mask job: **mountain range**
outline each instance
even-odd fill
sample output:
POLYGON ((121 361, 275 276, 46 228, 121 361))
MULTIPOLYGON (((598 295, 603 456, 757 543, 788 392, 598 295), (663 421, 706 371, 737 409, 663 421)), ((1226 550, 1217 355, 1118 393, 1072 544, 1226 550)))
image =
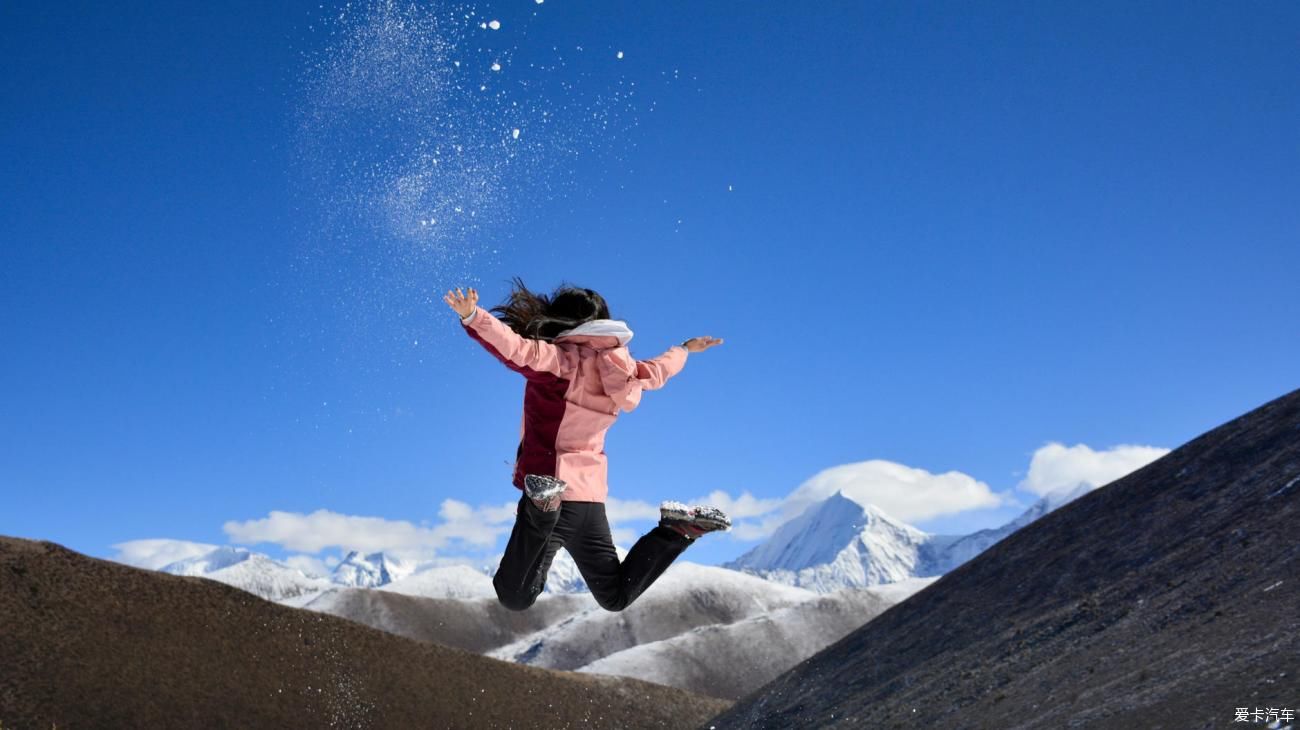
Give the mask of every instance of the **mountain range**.
POLYGON ((517 663, 551 669, 643 678, 725 699, 739 699, 1002 539, 1090 490, 1084 485, 1042 499, 1005 526, 961 536, 931 535, 838 492, 781 526, 770 538, 726 567, 710 567, 679 560, 640 601, 619 614, 597 608, 572 558, 563 550, 556 555, 544 595, 528 613, 507 612, 496 601, 491 577, 497 560, 483 567, 413 563, 382 553, 350 552, 326 577, 310 576, 294 567, 242 548, 226 547, 163 567, 162 572, 215 579, 285 605, 341 617, 403 637, 460 648, 517 663))
POLYGON ((1091 490, 1091 485, 1082 484, 1044 496, 1014 520, 1001 527, 959 536, 929 534, 893 518, 874 505, 857 502, 840 490, 779 527, 770 538, 724 567, 756 575, 777 583, 828 593, 847 588, 860 588, 892 583, 912 578, 939 576, 957 567, 1015 531, 1091 490))
MULTIPOLYGON (((723 567, 759 577, 772 582, 825 594, 847 588, 864 588, 917 578, 939 576, 963 564, 1003 538, 1057 508, 1090 491, 1090 485, 1082 484, 1044 497, 1004 526, 959 536, 929 534, 888 515, 873 505, 860 503, 838 491, 781 526, 767 540, 723 567)), ((333 569, 328 577, 309 576, 299 569, 246 549, 227 546, 164 566, 161 572, 210 578, 272 600, 302 607, 325 592, 349 588, 373 588, 427 598, 487 598, 496 595, 490 583, 497 559, 482 567, 414 563, 380 552, 365 554, 350 552, 333 569)), ((571 557, 562 549, 555 557, 546 585, 546 594, 586 593, 586 584, 571 557)))

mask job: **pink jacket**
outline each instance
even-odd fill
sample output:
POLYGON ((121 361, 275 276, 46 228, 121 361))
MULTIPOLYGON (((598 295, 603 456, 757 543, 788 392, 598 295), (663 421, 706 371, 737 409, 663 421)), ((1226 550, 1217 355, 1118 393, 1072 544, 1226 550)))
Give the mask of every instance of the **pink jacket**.
POLYGON ((684 367, 688 353, 684 347, 675 346, 656 358, 640 361, 633 359, 626 345, 633 335, 624 323, 614 320, 594 320, 557 336, 552 343, 522 337, 480 306, 462 322, 468 334, 508 367, 526 376, 522 432, 514 472, 514 485, 522 490, 526 474, 553 476, 568 483, 562 499, 569 501, 604 502, 607 494, 607 460, 603 449, 605 434, 620 412, 633 410, 639 403, 643 391, 657 389, 684 367))

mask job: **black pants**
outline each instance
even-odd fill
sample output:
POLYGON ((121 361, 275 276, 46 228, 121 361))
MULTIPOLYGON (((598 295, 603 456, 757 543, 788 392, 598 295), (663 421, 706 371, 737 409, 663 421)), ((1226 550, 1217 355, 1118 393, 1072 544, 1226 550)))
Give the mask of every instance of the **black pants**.
POLYGON ((598 604, 609 611, 620 611, 632 603, 691 544, 691 540, 671 529, 657 526, 639 540, 621 564, 617 557, 603 503, 589 502, 563 502, 560 511, 543 513, 525 495, 520 501, 516 522, 493 582, 500 602, 509 609, 519 611, 529 608, 542 591, 555 554, 561 546, 569 552, 598 604))

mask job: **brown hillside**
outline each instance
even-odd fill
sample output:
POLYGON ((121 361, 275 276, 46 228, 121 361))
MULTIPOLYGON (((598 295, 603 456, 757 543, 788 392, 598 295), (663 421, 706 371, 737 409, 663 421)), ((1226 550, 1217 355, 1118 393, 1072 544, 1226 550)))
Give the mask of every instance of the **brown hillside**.
POLYGON ((705 727, 1036 728, 1085 727, 1171 729, 1237 727, 1235 708, 1300 710, 1300 391, 1296 391, 1194 440, 1156 462, 1034 522, 708 722, 705 727))
POLYGON ((172 576, 87 557, 52 543, 0 537, 0 727, 6 728, 282 728, 539 728, 676 727, 699 721, 723 709, 727 703, 652 684, 523 667, 393 635, 331 616, 280 606, 211 580, 172 576))

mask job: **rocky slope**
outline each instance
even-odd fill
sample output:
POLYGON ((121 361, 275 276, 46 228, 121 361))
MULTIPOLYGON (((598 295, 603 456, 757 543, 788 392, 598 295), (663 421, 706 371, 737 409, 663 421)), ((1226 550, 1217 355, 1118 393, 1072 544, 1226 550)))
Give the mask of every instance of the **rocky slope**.
POLYGON ((1112 727, 1191 728, 1231 726, 1237 707, 1292 708, 1300 704, 1300 539, 1300 391, 1296 391, 1194 440, 1161 459, 1018 530, 956 570, 745 699, 703 727, 1112 727))

